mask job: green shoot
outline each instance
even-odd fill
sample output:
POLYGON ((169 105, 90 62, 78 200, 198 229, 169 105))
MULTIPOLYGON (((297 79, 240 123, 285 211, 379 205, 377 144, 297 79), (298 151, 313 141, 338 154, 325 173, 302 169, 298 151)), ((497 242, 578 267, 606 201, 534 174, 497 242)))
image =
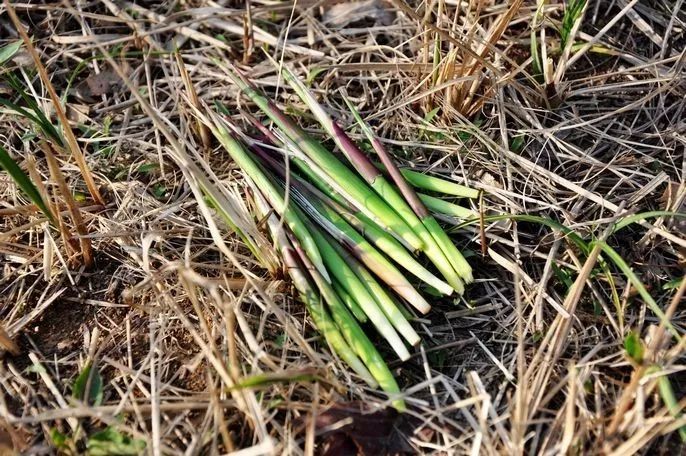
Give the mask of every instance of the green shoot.
POLYGON ((7 151, 2 147, 0 145, 0 167, 6 171, 18 186, 43 213, 54 226, 55 224, 55 219, 51 211, 43 200, 37 188, 30 179, 11 157, 7 151))

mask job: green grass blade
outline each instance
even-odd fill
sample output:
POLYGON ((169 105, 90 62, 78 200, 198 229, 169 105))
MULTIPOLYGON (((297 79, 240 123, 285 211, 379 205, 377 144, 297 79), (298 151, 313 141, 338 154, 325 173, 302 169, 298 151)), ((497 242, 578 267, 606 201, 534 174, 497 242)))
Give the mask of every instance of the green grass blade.
POLYGON ((346 208, 351 207, 357 217, 362 220, 366 220, 382 228, 410 251, 417 251, 417 245, 410 244, 406 239, 390 229, 384 223, 377 215, 365 210, 355 203, 354 199, 349 193, 346 186, 343 186, 325 176, 321 170, 316 164, 307 162, 295 157, 290 157, 296 165, 316 187, 322 193, 339 205, 346 208))
MULTIPOLYGON (((556 221, 550 218, 524 214, 502 214, 498 215, 485 216, 484 219, 487 222, 491 222, 503 220, 511 220, 528 222, 540 224, 561 232, 583 252, 587 255, 592 250, 587 242, 571 229, 556 221)), ((470 225, 479 223, 479 218, 474 218, 456 225, 455 229, 470 225)))
POLYGON ((0 65, 2 65, 6 62, 10 60, 20 49, 23 43, 22 39, 10 43, 0 48, 0 65))
POLYGON ((546 1, 540 0, 537 3, 537 8, 532 20, 530 38, 531 42, 530 45, 530 50, 532 58, 532 67, 534 76, 539 77, 543 75, 543 68, 541 58, 539 51, 538 38, 538 24, 543 17, 542 10, 546 1))
POLYGON ((586 0, 572 0, 565 3, 565 8, 560 31, 561 41, 560 48, 565 49, 576 21, 579 20, 586 4, 586 0))
POLYGON ((33 114, 32 114, 23 108, 8 100, 4 98, 0 98, 0 105, 4 106, 17 113, 38 126, 40 126, 40 120, 33 114))
MULTIPOLYGON (((679 402, 676 397, 671 383, 666 375, 661 375, 657 381, 660 395, 671 415, 676 419, 680 418, 682 416, 679 402)), ((682 442, 686 442, 686 426, 681 426, 678 431, 682 442)))
MULTIPOLYGON (((584 239, 571 229, 550 218, 524 214, 502 214, 500 215, 491 215, 483 217, 486 222, 491 222, 503 220, 511 220, 538 223, 561 232, 587 255, 592 249, 584 239)), ((625 217, 618 221, 612 229, 613 234, 635 223, 648 219, 658 217, 674 217, 685 218, 686 214, 667 211, 650 211, 648 212, 640 213, 625 217)), ((456 225, 455 229, 474 224, 479 223, 479 219, 475 217, 456 225)))
POLYGON ((0 165, 10 176, 18 186, 43 213, 54 226, 55 220, 50 209, 47 206, 43 200, 36 186, 32 183, 30 179, 11 157, 7 151, 2 147, 0 145, 0 165))
POLYGON ((269 372, 267 373, 255 374, 243 377, 235 384, 231 387, 225 389, 228 391, 232 391, 244 389, 253 389, 262 388, 281 383, 310 382, 322 379, 313 369, 301 369, 303 370, 269 372))
POLYGON ((686 213, 682 213, 669 211, 649 211, 647 212, 639 213, 628 216, 623 218, 616 222, 613 228, 612 232, 615 233, 631 225, 631 224, 640 222, 647 219, 661 217, 667 217, 686 218, 686 213))
POLYGON ((646 304, 678 341, 681 341, 681 336, 666 316, 662 310, 644 286, 642 282, 620 255, 610 246, 606 242, 598 240, 594 242, 599 245, 604 253, 625 275, 629 281, 636 289, 646 304))
POLYGON ((65 145, 62 137, 56 128, 44 113, 38 104, 27 92, 19 79, 11 73, 5 74, 5 79, 12 89, 21 97, 32 112, 32 114, 27 116, 27 111, 22 108, 18 109, 17 105, 8 101, 3 99, 0 103, 9 107, 14 106, 12 109, 27 117, 39 127, 43 132, 47 136, 60 146, 65 145))

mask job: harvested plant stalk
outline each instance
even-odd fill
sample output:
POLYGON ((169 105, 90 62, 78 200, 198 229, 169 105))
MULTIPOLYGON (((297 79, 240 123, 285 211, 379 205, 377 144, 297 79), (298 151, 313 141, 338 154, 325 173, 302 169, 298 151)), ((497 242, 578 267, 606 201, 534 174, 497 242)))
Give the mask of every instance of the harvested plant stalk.
POLYGON ((432 214, 462 217, 475 215, 472 211, 434 196, 418 193, 413 189, 475 199, 479 191, 445 180, 406 169, 398 169, 379 140, 349 101, 350 111, 384 165, 377 167, 291 71, 284 69, 284 77, 333 141, 348 164, 301 128, 237 71, 226 69, 230 78, 275 125, 271 130, 247 113, 244 117, 260 132, 256 138, 249 137, 230 120, 231 113, 219 106, 224 118, 213 112, 200 116, 241 170, 254 191, 260 218, 266 217, 272 237, 294 285, 317 327, 333 351, 371 387, 379 386, 392 396, 392 404, 401 411, 405 408, 398 386, 380 354, 359 323, 369 322, 403 362, 410 358, 409 347, 421 343, 420 336, 411 325, 412 309, 425 314, 431 309, 424 292, 434 295, 462 294, 465 285, 473 280, 471 267, 432 214))

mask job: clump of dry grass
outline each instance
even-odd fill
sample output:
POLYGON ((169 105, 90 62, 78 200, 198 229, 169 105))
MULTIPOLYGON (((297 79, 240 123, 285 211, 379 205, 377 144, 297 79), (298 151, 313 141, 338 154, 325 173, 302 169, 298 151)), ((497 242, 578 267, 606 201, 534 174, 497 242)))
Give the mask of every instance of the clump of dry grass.
MULTIPOLYGON (((368 412, 387 406, 387 399, 355 378, 314 331, 265 234, 268 221, 252 217, 242 173, 209 138, 192 109, 218 101, 236 113, 254 110, 231 84, 214 59, 237 65, 313 136, 325 136, 262 53, 293 69, 340 124, 355 125, 344 100, 349 99, 400 165, 441 175, 484 192, 469 209, 483 213, 480 221, 462 227, 456 218, 444 217, 475 270, 475 281, 457 304, 436 298, 431 313, 415 321, 424 342, 405 363, 390 363, 409 408, 402 418, 379 415, 379 439, 386 437, 383 424, 396 423, 413 452, 471 454, 650 453, 663 447, 678 451, 683 420, 683 338, 683 334, 684 198, 684 11, 681 0, 663 2, 659 8, 636 2, 589 2, 561 40, 566 8, 560 3, 421 2, 278 3, 252 0, 248 9, 243 2, 198 2, 181 7, 111 2, 15 5, 17 16, 31 38, 42 72, 26 45, 0 71, 15 74, 29 96, 63 136, 64 143, 6 105, 1 110, 0 144, 29 176, 60 221, 55 229, 6 174, 0 174, 0 343, 20 353, 6 353, 0 366, 2 445, 24 453, 111 451, 114 444, 155 454, 245 451, 255 454, 302 454, 351 443, 378 452, 353 429, 365 422, 356 412, 327 412, 332 405, 359 400, 368 412), (240 218, 239 231, 203 197, 202 186, 211 186, 240 218), (60 98, 70 127, 54 104, 60 98), (195 166, 207 177, 205 182, 193 178, 195 166)), ((0 26, 11 43, 21 39, 9 15, 1 14, 0 26)), ((0 97, 27 107, 14 88, 1 82, 0 97)), ((237 113, 231 120, 249 132, 253 127, 246 116, 237 113)), ((363 131, 350 128, 351 137, 364 142, 363 131)))

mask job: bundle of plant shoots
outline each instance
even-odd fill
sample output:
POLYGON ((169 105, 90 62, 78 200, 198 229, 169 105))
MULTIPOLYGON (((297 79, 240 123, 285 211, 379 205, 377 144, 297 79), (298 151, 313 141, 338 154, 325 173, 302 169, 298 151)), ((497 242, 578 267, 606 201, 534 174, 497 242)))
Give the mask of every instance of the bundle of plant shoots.
POLYGON ((226 69, 233 82, 273 123, 273 129, 268 128, 249 114, 245 114, 260 134, 256 137, 248 137, 232 123, 224 107, 219 106, 216 112, 208 109, 202 119, 242 171, 252 189, 259 218, 266 218, 270 232, 292 281, 316 326, 332 349, 372 388, 380 387, 392 396, 395 408, 405 408, 394 377, 361 325, 367 323, 379 333, 401 360, 410 358, 408 347, 420 344, 420 338, 410 322, 415 311, 425 315, 431 308, 425 296, 460 295, 473 279, 471 267, 432 214, 439 213, 445 216, 472 217, 472 211, 440 198, 416 192, 414 188, 459 197, 476 198, 477 191, 446 180, 407 169, 398 169, 381 143, 349 101, 348 107, 376 153, 373 162, 318 103, 302 82, 289 70, 283 70, 283 77, 306 105, 336 146, 337 151, 330 151, 300 127, 237 71, 226 69))

